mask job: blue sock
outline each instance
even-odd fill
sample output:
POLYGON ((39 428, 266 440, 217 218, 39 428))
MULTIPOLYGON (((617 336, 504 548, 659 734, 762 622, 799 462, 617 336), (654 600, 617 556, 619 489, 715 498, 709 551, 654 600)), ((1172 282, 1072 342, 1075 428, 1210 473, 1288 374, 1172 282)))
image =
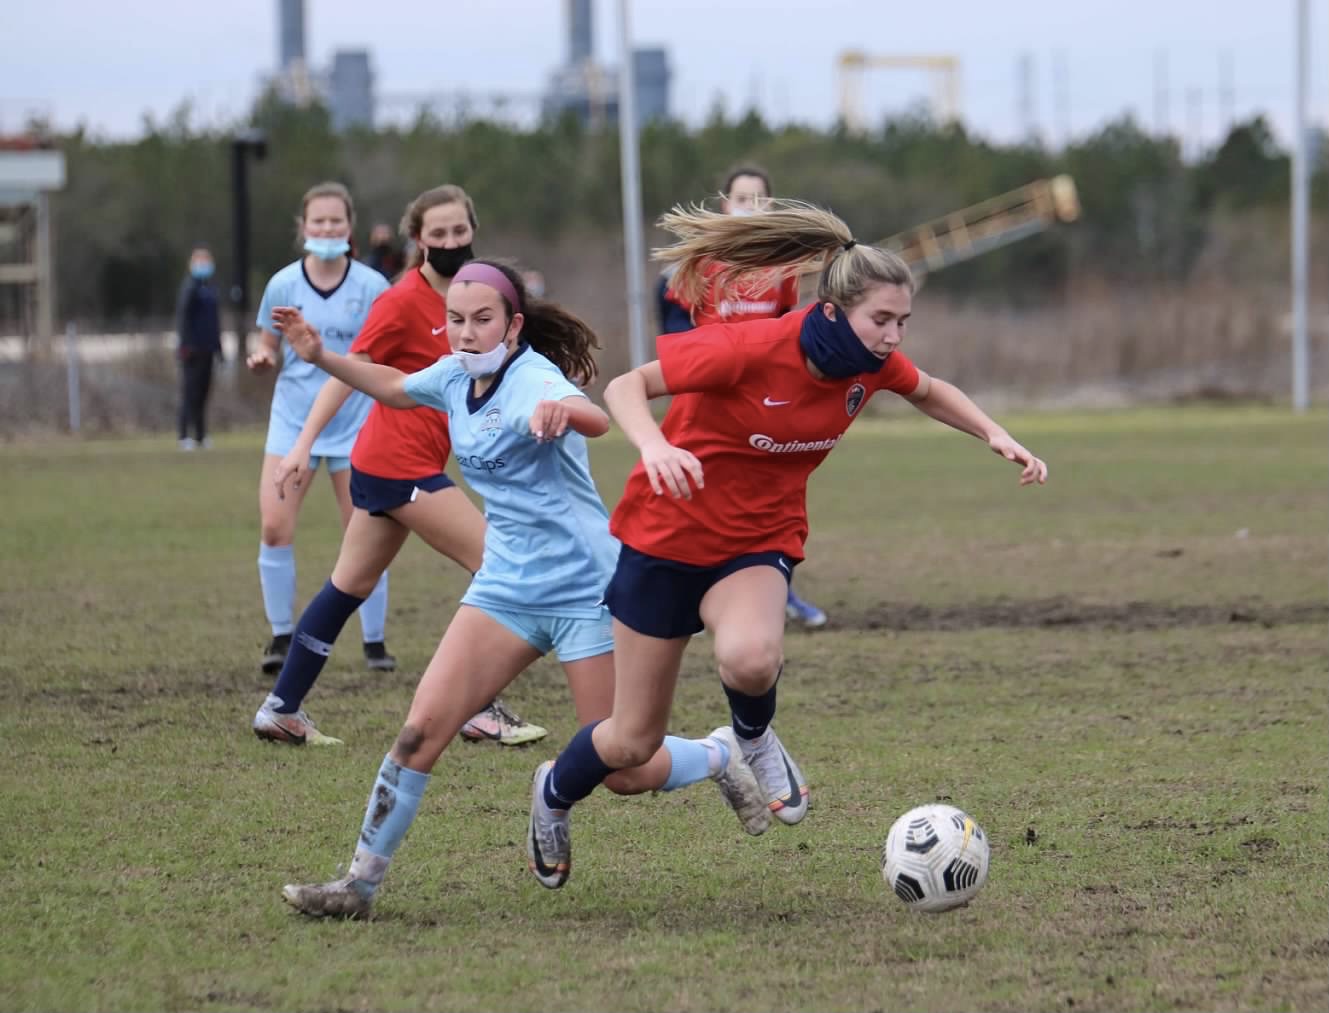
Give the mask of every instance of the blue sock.
POLYGON ((272 696, 279 699, 274 708, 281 713, 293 713, 299 709, 305 697, 318 678, 334 643, 351 614, 361 605, 363 599, 341 592, 329 579, 302 614, 285 661, 272 691, 272 696))
POLYGON ((672 791, 705 780, 723 768, 729 759, 729 750, 721 741, 709 738, 697 740, 685 739, 671 735, 664 738, 664 746, 671 756, 671 767, 669 775, 661 790, 672 791))
POLYGON ((359 608, 358 613, 362 631, 362 638, 365 643, 383 642, 385 638, 385 627, 388 598, 388 575, 385 570, 370 594, 359 608))
POLYGON ((349 871, 350 876, 363 893, 372 893, 382 881, 390 861, 414 819, 431 775, 400 767, 390 756, 385 756, 370 794, 356 852, 349 871))
POLYGON ((258 565, 265 612, 274 636, 292 634, 294 601, 296 592, 296 570, 293 546, 271 546, 261 543, 258 559, 258 565))
POLYGON ((613 768, 606 765, 595 749, 592 739, 593 730, 599 722, 593 722, 579 730, 558 757, 544 787, 544 800, 551 809, 567 810, 576 802, 586 797, 613 772, 613 768))
POLYGON ((723 687, 731 708, 732 726, 736 735, 740 738, 749 740, 759 738, 766 730, 773 720, 776 710, 776 697, 779 675, 777 674, 776 681, 766 692, 759 696, 750 696, 739 692, 725 685, 723 687))

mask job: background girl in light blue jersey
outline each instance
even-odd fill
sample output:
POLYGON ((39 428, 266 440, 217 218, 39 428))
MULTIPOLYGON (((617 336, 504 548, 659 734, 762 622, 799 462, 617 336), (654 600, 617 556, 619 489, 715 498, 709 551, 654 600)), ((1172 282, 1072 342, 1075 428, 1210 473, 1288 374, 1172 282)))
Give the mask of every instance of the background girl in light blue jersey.
MULTIPOLYGON (((280 352, 283 358, 274 389, 259 490, 261 537, 258 563, 264 606, 273 636, 260 661, 266 674, 278 673, 289 650, 295 619, 296 568, 293 549, 298 513, 311 482, 306 481, 282 500, 272 480, 275 468, 294 446, 315 399, 327 378, 325 371, 300 359, 287 344, 284 351, 273 312, 274 307, 297 306, 306 320, 322 334, 329 347, 346 352, 363 325, 374 299, 389 287, 382 275, 349 256, 354 213, 351 195, 341 183, 325 182, 312 187, 304 196, 298 225, 305 256, 280 270, 266 286, 256 321, 261 329, 260 344, 246 361, 251 371, 264 372, 277 366, 280 352)), ((365 395, 355 394, 346 401, 312 447, 311 471, 325 460, 344 529, 351 515, 349 454, 371 403, 365 395)), ((387 598, 387 572, 359 609, 366 661, 371 669, 392 671, 396 662, 384 647, 387 598)))
MULTIPOLYGON (((612 628, 601 596, 617 560, 618 544, 608 532, 608 515, 591 478, 585 438, 605 434, 609 419, 568 378, 584 384, 593 379, 596 336, 583 322, 552 304, 529 298, 516 271, 491 262, 471 261, 454 276, 448 298, 449 338, 454 354, 415 374, 333 353, 293 310, 278 311, 284 334, 302 357, 393 408, 429 406, 448 412, 453 452, 469 482, 485 499, 487 525, 483 563, 422 677, 403 729, 379 768, 348 877, 326 884, 285 887, 285 899, 308 915, 364 916, 395 852, 413 819, 433 766, 466 719, 542 655, 554 649, 566 673, 579 721, 595 721, 611 713, 613 690, 612 628)), ((643 766, 615 773, 610 790, 632 794, 714 778, 750 833, 763 831, 768 821, 765 799, 728 726, 699 741, 671 737, 643 766)), ((532 838, 526 843, 532 867, 541 866, 551 843, 532 838)))

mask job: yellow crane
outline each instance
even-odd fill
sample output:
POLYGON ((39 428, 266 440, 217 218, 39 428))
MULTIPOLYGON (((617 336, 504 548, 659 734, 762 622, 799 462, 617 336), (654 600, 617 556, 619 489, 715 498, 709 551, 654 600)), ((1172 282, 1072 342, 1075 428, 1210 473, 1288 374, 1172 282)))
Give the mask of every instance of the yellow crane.
POLYGON ((871 54, 856 49, 841 52, 838 58, 840 117, 848 129, 858 131, 866 129, 861 98, 863 74, 870 69, 896 69, 925 70, 932 74, 934 81, 932 112, 939 123, 958 122, 960 118, 960 60, 953 55, 871 54))

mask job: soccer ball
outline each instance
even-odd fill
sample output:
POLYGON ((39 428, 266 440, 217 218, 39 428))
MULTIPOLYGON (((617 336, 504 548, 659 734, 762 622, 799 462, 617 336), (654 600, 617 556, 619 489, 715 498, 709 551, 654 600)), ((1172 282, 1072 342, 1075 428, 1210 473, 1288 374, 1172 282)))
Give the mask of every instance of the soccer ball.
POLYGON ((899 818, 890 829, 882 851, 882 876, 895 893, 908 907, 925 912, 942 912, 965 904, 975 896, 987 879, 990 851, 986 835, 975 821, 962 810, 949 805, 933 804, 911 809, 899 818))

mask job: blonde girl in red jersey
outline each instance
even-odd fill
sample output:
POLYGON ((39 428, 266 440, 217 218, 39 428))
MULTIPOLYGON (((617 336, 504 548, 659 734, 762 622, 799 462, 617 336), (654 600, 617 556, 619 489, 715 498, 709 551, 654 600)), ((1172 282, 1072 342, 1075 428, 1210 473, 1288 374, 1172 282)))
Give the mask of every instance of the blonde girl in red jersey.
MULTIPOLYGON (((791 272, 775 277, 768 277, 729 291, 718 281, 724 265, 713 261, 704 271, 710 283, 705 286, 700 302, 685 302, 672 287, 662 295, 664 332, 674 333, 713 323, 735 323, 778 317, 794 309, 800 300, 798 275, 791 272)), ((753 164, 742 164, 728 172, 722 191, 724 195, 720 209, 724 214, 746 216, 760 213, 768 204, 772 196, 770 176, 765 169, 753 164)), ((787 595, 786 617, 809 628, 826 626, 828 617, 822 608, 796 594, 791 582, 787 595)))
POLYGON ((641 764, 656 751, 665 733, 683 652, 702 625, 709 631, 735 734, 777 820, 798 823, 808 811, 807 782, 772 728, 782 665, 786 593, 808 532, 805 495, 809 475, 838 442, 873 393, 885 389, 904 397, 925 414, 985 442, 994 453, 1020 467, 1020 485, 1045 483, 1048 468, 952 384, 926 375, 901 352, 915 286, 907 266, 894 254, 857 243, 845 223, 827 211, 783 200, 751 218, 677 208, 660 221, 679 241, 656 255, 678 267, 673 283, 684 299, 695 300, 710 282, 708 265, 724 264, 719 283, 728 287, 743 274, 797 266, 824 257, 816 304, 778 319, 708 326, 659 339, 660 358, 613 380, 604 393, 609 412, 642 454, 610 522, 623 547, 605 598, 614 620, 615 690, 611 717, 581 728, 555 762, 543 764, 535 773, 529 832, 545 859, 531 868, 542 884, 554 889, 566 881, 571 859, 569 810, 614 770, 641 764), (656 424, 648 402, 668 395, 673 399, 662 424, 656 424))
MULTIPOLYGON (((350 490, 353 507, 332 576, 302 613, 275 685, 255 715, 252 728, 261 739, 292 744, 341 744, 317 729, 302 707, 348 617, 375 586, 412 531, 437 551, 474 573, 483 562, 484 517, 443 471, 451 450, 445 414, 430 410, 399 411, 374 402, 352 448, 350 490)), ((474 205, 461 186, 443 185, 422 193, 407 208, 401 228, 415 243, 415 253, 399 281, 379 297, 349 351, 354 358, 390 365, 409 373, 424 369, 448 353, 446 298, 452 276, 470 259, 477 220, 474 205)), ((293 448, 274 469, 273 481, 281 497, 289 481, 297 491, 309 478, 310 450, 319 434, 354 390, 330 377, 316 398, 293 448)), ((489 738, 512 746, 544 737, 545 729, 526 723, 496 700, 467 723, 470 738, 489 738)))

